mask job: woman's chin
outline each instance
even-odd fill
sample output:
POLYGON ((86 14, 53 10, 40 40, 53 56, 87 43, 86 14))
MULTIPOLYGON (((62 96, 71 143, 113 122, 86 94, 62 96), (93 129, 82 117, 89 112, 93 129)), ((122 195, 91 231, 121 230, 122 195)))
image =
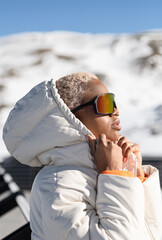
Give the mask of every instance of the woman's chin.
POLYGON ((119 137, 119 132, 115 132, 117 133, 107 136, 108 139, 114 142, 117 141, 118 141, 119 137))
MULTIPOLYGON (((109 139, 109 140, 114 142, 117 141, 118 141, 119 137, 119 131, 115 131, 115 134, 114 132, 110 134, 109 132, 107 133, 103 133, 105 134, 107 139, 109 139)), ((94 134, 97 139, 101 133, 100 134, 96 134, 92 133, 94 134)))

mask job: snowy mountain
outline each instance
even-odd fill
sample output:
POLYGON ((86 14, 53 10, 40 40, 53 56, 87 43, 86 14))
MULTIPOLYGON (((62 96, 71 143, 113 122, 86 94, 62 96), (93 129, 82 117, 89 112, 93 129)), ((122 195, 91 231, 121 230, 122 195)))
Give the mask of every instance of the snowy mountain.
MULTIPOLYGON (((58 79, 58 78, 71 73, 81 71, 91 72, 95 74, 106 84, 110 91, 115 93, 116 97, 117 105, 120 111, 121 124, 123 129, 121 133, 131 140, 140 144, 143 155, 148 156, 162 156, 162 31, 151 31, 146 33, 113 35, 111 34, 86 34, 66 32, 32 33, 21 34, 0 38, 0 133, 2 136, 2 128, 10 110, 11 110, 17 100, 24 96, 32 87, 42 81, 53 78, 58 79)), ((8 154, 3 143, 2 138, 0 138, 0 157, 7 156, 8 154)))

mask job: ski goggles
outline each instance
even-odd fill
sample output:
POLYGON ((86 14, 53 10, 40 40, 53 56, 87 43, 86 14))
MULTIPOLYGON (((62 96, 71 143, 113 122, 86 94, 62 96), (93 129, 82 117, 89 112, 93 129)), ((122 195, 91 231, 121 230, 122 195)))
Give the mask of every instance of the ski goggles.
POLYGON ((112 93, 107 93, 100 95, 96 97, 90 101, 79 106, 73 109, 72 112, 73 113, 77 112, 77 111, 86 106, 90 105, 94 105, 94 106, 96 113, 103 115, 108 115, 113 113, 114 112, 114 108, 117 108, 115 101, 115 95, 112 93))

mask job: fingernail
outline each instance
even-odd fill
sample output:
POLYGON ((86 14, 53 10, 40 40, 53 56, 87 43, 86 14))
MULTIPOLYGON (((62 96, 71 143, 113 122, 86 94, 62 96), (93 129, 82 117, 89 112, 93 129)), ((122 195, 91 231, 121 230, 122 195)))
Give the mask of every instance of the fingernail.
POLYGON ((123 162, 126 162, 127 160, 127 158, 125 156, 123 159, 123 162))

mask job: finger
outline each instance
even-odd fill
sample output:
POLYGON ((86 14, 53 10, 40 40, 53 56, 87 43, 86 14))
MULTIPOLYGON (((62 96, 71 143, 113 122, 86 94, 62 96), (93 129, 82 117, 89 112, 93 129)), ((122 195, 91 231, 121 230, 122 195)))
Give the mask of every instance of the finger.
POLYGON ((119 144, 117 145, 121 147, 125 142, 131 143, 130 142, 125 136, 124 138, 124 136, 120 136, 117 144, 119 144))
POLYGON ((133 144, 132 147, 132 152, 135 153, 140 152, 140 148, 138 144, 133 144))
POLYGON ((107 142, 106 135, 104 134, 100 134, 98 140, 97 145, 104 144, 102 145, 107 146, 107 142))
POLYGON ((91 152, 92 155, 94 156, 96 149, 96 140, 94 139, 90 140, 89 141, 89 145, 91 152))
POLYGON ((133 147, 132 143, 127 143, 126 141, 125 144, 124 142, 122 146, 121 146, 123 157, 126 157, 126 152, 128 148, 130 148, 132 152, 132 145, 133 147))
POLYGON ((123 135, 119 135, 118 141, 123 137, 125 137, 123 135))
POLYGON ((128 145, 125 141, 120 147, 121 147, 122 151, 123 158, 124 157, 126 157, 125 154, 126 151, 129 146, 128 145))
POLYGON ((128 147, 125 152, 124 158, 128 159, 130 156, 132 152, 132 151, 131 147, 128 147))
POLYGON ((117 145, 121 147, 125 141, 125 137, 123 136, 122 135, 119 139, 117 144, 119 144, 117 145))
POLYGON ((140 152, 140 148, 138 144, 128 143, 124 143, 122 146, 122 150, 123 156, 126 156, 127 153, 126 152, 129 147, 132 153, 133 152, 135 154, 140 152))
POLYGON ((129 141, 125 136, 121 135, 119 135, 118 142, 121 138, 125 138, 128 142, 129 141))
POLYGON ((125 142, 120 146, 119 146, 122 150, 123 159, 124 163, 128 158, 130 154, 127 153, 132 152, 132 143, 129 143, 125 142))

